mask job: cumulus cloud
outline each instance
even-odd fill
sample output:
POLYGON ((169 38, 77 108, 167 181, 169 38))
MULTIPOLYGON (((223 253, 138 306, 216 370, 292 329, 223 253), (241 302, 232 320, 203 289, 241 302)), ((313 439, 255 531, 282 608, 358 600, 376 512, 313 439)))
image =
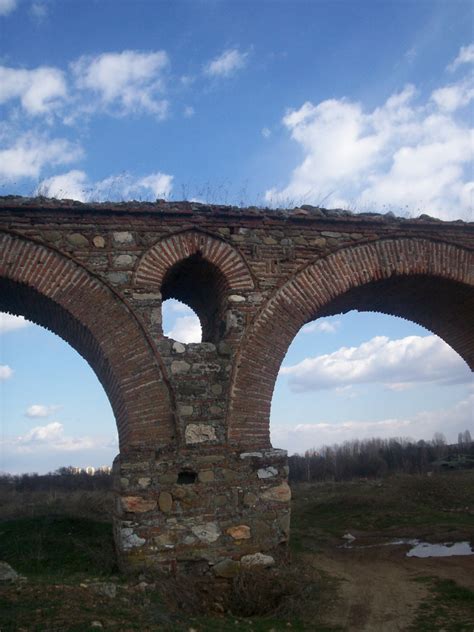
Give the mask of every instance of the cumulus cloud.
POLYGON ((40 67, 34 70, 18 69, 0 66, 0 104, 15 99, 19 99, 25 112, 31 115, 41 115, 52 111, 62 104, 67 95, 67 88, 64 73, 57 68, 49 67, 40 67))
POLYGON ((72 170, 66 173, 53 176, 42 181, 39 185, 36 192, 45 196, 60 199, 72 199, 84 202, 91 201, 124 200, 133 198, 143 200, 162 198, 167 198, 171 195, 173 180, 173 176, 159 172, 152 173, 143 177, 135 177, 130 174, 115 175, 96 182, 90 182, 85 172, 80 170, 72 170))
POLYGON ((37 135, 31 132, 22 135, 13 142, 10 146, 0 149, 0 176, 8 180, 19 178, 38 178, 45 167, 66 164, 70 163, 79 159, 83 156, 83 150, 79 145, 62 138, 51 139, 44 135, 37 135))
POLYGON ((201 342, 202 336, 202 331, 200 322, 197 316, 191 315, 177 318, 175 323, 171 330, 164 334, 165 336, 186 344, 201 342))
POLYGON ((22 454, 32 454, 44 452, 76 452, 84 450, 107 449, 111 448, 111 442, 110 438, 85 436, 81 437, 74 437, 68 436, 65 432, 63 424, 57 421, 54 421, 46 425, 34 427, 24 434, 14 437, 4 439, 0 444, 11 453, 22 454))
POLYGON ((441 432, 447 435, 449 441, 456 441, 458 434, 468 428, 472 428, 473 420, 472 412, 474 408, 474 394, 469 394, 466 398, 449 408, 433 411, 422 411, 409 416, 400 418, 396 417, 373 421, 348 420, 337 423, 308 423, 292 426, 271 426, 272 445, 286 449, 291 453, 304 453, 306 449, 316 448, 355 439, 363 439, 376 437, 385 438, 404 436, 417 440, 431 438, 435 432, 441 432))
POLYGON ((190 106, 185 106, 185 107, 183 111, 183 116, 186 118, 191 118, 194 116, 195 112, 195 111, 194 107, 190 106))
POLYGON ((12 12, 16 9, 17 5, 17 0, 0 0, 0 16, 5 16, 12 12))
POLYGON ((33 404, 26 409, 25 415, 30 418, 40 418, 47 417, 53 414, 61 408, 61 407, 57 405, 53 405, 33 404))
POLYGON ((248 53, 243 53, 236 49, 227 49, 220 55, 209 62, 204 69, 204 73, 212 77, 229 77, 245 66, 248 55, 248 53))
POLYGON ((325 319, 320 319, 306 325, 302 328, 301 333, 305 334, 314 333, 335 333, 340 326, 340 321, 332 321, 325 319))
POLYGON ((454 61, 448 66, 448 70, 452 72, 456 71, 461 65, 467 64, 474 63, 474 43, 466 46, 461 47, 458 55, 454 61))
POLYGON ((333 353, 307 358, 295 365, 281 368, 280 374, 289 376, 289 387, 295 392, 313 391, 363 383, 380 383, 388 385, 409 385, 415 382, 437 382, 441 384, 466 383, 472 379, 471 372, 463 360, 449 346, 436 336, 409 336, 395 341, 383 336, 377 336, 357 347, 343 347, 333 353))
MULTIPOLYGON (((164 73, 170 61, 165 51, 149 52, 142 52, 131 50, 126 50, 118 53, 105 53, 95 56, 82 56, 70 66, 76 79, 76 85, 80 90, 92 92, 99 96, 101 106, 118 114, 125 114, 145 112, 154 115, 159 119, 165 118, 168 110, 168 102, 161 97, 164 89, 164 73)), ((92 109, 95 104, 89 104, 92 109)))
MULTIPOLYGON (((399 212, 406 208, 413 212, 424 212, 446 219, 472 219, 472 193, 474 184, 470 178, 473 132, 469 125, 469 118, 463 110, 474 97, 474 81, 470 74, 451 84, 438 87, 423 103, 418 103, 417 92, 414 86, 406 86, 401 92, 394 94, 382 105, 368 112, 362 104, 346 99, 331 99, 315 104, 306 101, 299 109, 288 111, 283 120, 283 124, 303 150, 304 160, 293 170, 288 186, 268 190, 265 196, 270 204, 300 203, 304 201, 334 206, 352 207, 358 210, 379 210, 389 207, 399 212)), ((470 60, 471 48, 461 53, 458 59, 470 60)))
POLYGON ((7 365, 0 365, 0 381, 2 381, 10 378, 13 374, 13 370, 7 365))
POLYGON ((0 313, 0 334, 6 333, 17 330, 22 329, 32 324, 22 316, 17 316, 6 313, 0 313))

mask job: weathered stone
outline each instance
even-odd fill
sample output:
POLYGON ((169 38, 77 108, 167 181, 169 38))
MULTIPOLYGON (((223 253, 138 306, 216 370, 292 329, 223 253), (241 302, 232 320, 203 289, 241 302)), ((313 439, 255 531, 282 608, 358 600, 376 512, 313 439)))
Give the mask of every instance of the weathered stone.
POLYGON ((140 537, 136 534, 134 532, 133 528, 129 527, 125 527, 120 530, 120 543, 123 549, 127 550, 133 548, 140 547, 145 543, 145 539, 140 537))
POLYGON ((151 478, 149 477, 140 477, 138 480, 138 486, 141 488, 146 488, 150 486, 151 482, 151 478))
POLYGON ((114 272, 110 272, 106 275, 108 279, 112 284, 116 285, 120 285, 127 284, 130 280, 130 273, 119 271, 114 272))
POLYGON ((249 526, 245 525, 235 525, 237 526, 229 527, 226 531, 226 533, 236 540, 251 539, 251 531, 249 526))
POLYGON ((237 303, 245 302, 246 298, 240 295, 232 294, 234 295, 230 295, 228 299, 230 302, 237 303))
POLYGON ((253 507, 257 504, 258 498, 255 494, 251 492, 247 492, 244 496, 243 501, 244 505, 248 507, 253 507))
POLYGON ((20 577, 16 571, 6 562, 0 561, 0 582, 13 582, 17 581, 20 577))
POLYGON ((97 235, 93 237, 93 243, 96 248, 104 248, 105 246, 105 239, 101 235, 97 235))
POLYGON ((159 476, 158 480, 160 484, 173 484, 177 482, 177 480, 178 476, 176 472, 169 472, 159 476))
POLYGON ((73 233, 67 235, 67 240, 72 246, 80 248, 85 247, 89 245, 89 242, 87 238, 83 235, 79 233, 73 233))
POLYGON ((291 490, 289 486, 285 481, 279 485, 268 489, 261 493, 261 498, 267 500, 279 502, 289 502, 291 499, 291 490))
POLYGON ((213 522, 209 522, 204 524, 200 524, 193 526, 191 530, 194 535, 202 542, 209 543, 215 542, 220 536, 221 532, 217 523, 213 522))
POLYGON ((176 360, 171 363, 171 372, 176 375, 186 373, 190 370, 191 366, 189 363, 183 360, 176 360))
POLYGON ((290 512, 279 515, 278 520, 278 524, 280 528, 284 533, 288 535, 290 530, 290 512))
POLYGON ((255 458, 260 458, 262 457, 262 453, 260 452, 245 452, 240 454, 240 459, 255 458))
POLYGON ((158 502, 160 510, 165 513, 169 513, 171 511, 173 502, 172 495, 168 492, 161 492, 159 496, 158 502))
POLYGON ((218 395, 222 394, 222 385, 220 384, 213 384, 211 387, 211 391, 214 395, 218 395))
POLYGON ((214 476, 214 472, 211 470, 203 470, 198 473, 198 478, 200 482, 205 483, 213 482, 215 477, 214 476))
POLYGON ((150 511, 156 508, 157 504, 155 500, 149 499, 145 499, 141 497, 135 496, 122 496, 122 506, 124 511, 128 512, 137 513, 141 513, 145 512, 150 511))
POLYGON ((212 441, 217 439, 214 427, 208 424, 188 424, 185 431, 185 440, 187 444, 194 444, 207 442, 212 441))
POLYGON ((125 244, 129 245, 134 243, 134 239, 132 233, 128 231, 115 231, 117 232, 113 232, 113 238, 114 242, 118 245, 122 245, 125 244))
POLYGON ((194 410, 193 406, 187 405, 180 405, 179 410, 180 415, 183 416, 189 416, 193 415, 194 410))
POLYGON ((175 341, 172 346, 173 351, 176 353, 180 354, 184 353, 186 349, 185 345, 177 341, 175 341))
POLYGON ((115 267, 130 267, 134 262, 136 258, 134 256, 126 254, 122 254, 115 257, 114 258, 113 262, 115 267))
POLYGON ((274 467, 273 466, 269 466, 269 467, 259 469, 257 472, 258 478, 262 479, 266 479, 271 478, 277 475, 278 474, 278 470, 274 467))
POLYGON ((274 565, 275 561, 273 557, 269 555, 265 555, 259 552, 258 553, 246 555, 243 556, 240 561, 242 566, 247 567, 259 566, 264 567, 268 567, 274 565))
POLYGON ((161 308, 153 308, 150 313, 150 320, 151 324, 161 324, 162 320, 162 313, 161 308))
POLYGON ((227 558, 220 561, 213 566, 213 571, 215 576, 230 579, 234 577, 238 574, 240 567, 240 562, 227 558))

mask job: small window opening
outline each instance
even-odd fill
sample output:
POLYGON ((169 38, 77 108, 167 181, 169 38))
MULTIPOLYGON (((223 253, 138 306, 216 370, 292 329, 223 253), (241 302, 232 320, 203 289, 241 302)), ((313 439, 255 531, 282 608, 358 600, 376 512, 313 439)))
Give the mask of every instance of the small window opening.
MULTIPOLYGON (((221 271, 213 264, 203 258, 202 254, 198 252, 177 263, 169 269, 164 278, 161 289, 163 301, 174 299, 186 305, 193 310, 199 319, 201 325, 203 342, 216 342, 223 337, 225 329, 223 310, 224 297, 228 288, 226 280, 221 271)), ((164 331, 167 336, 166 327, 164 331)))
POLYGON ((180 484, 193 484, 196 482, 197 478, 197 473, 190 471, 183 471, 178 473, 178 478, 177 483, 180 484))

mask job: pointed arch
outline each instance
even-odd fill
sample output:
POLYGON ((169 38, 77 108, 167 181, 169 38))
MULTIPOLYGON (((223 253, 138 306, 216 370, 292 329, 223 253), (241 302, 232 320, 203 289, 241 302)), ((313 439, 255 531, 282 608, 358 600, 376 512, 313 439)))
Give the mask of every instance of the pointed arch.
POLYGON ((242 255, 233 247, 225 241, 200 230, 191 229, 174 234, 159 241, 142 256, 136 270, 134 278, 135 285, 159 290, 166 274, 174 265, 194 255, 198 255, 217 268, 226 280, 227 285, 232 291, 247 290, 253 289, 255 285, 251 272, 242 255))

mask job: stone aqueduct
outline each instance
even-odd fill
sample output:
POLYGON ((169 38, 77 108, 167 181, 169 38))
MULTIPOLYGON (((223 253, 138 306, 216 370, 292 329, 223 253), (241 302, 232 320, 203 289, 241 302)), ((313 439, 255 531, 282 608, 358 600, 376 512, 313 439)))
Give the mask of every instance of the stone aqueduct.
POLYGON ((0 200, 0 310, 23 315, 62 337, 90 363, 111 402, 118 428, 120 452, 114 463, 116 502, 114 525, 118 553, 123 567, 132 570, 152 565, 231 577, 241 563, 270 562, 288 540, 290 516, 286 452, 271 447, 269 436, 269 415, 274 384, 286 350, 302 325, 318 317, 357 309, 398 315, 419 323, 443 338, 474 368, 474 223, 442 222, 425 216, 412 220, 374 214, 353 214, 305 206, 288 212, 211 206, 184 202, 82 204, 70 201, 7 197, 0 200), (185 345, 166 338, 161 326, 161 303, 173 297, 191 306, 202 321, 203 343, 185 345))

